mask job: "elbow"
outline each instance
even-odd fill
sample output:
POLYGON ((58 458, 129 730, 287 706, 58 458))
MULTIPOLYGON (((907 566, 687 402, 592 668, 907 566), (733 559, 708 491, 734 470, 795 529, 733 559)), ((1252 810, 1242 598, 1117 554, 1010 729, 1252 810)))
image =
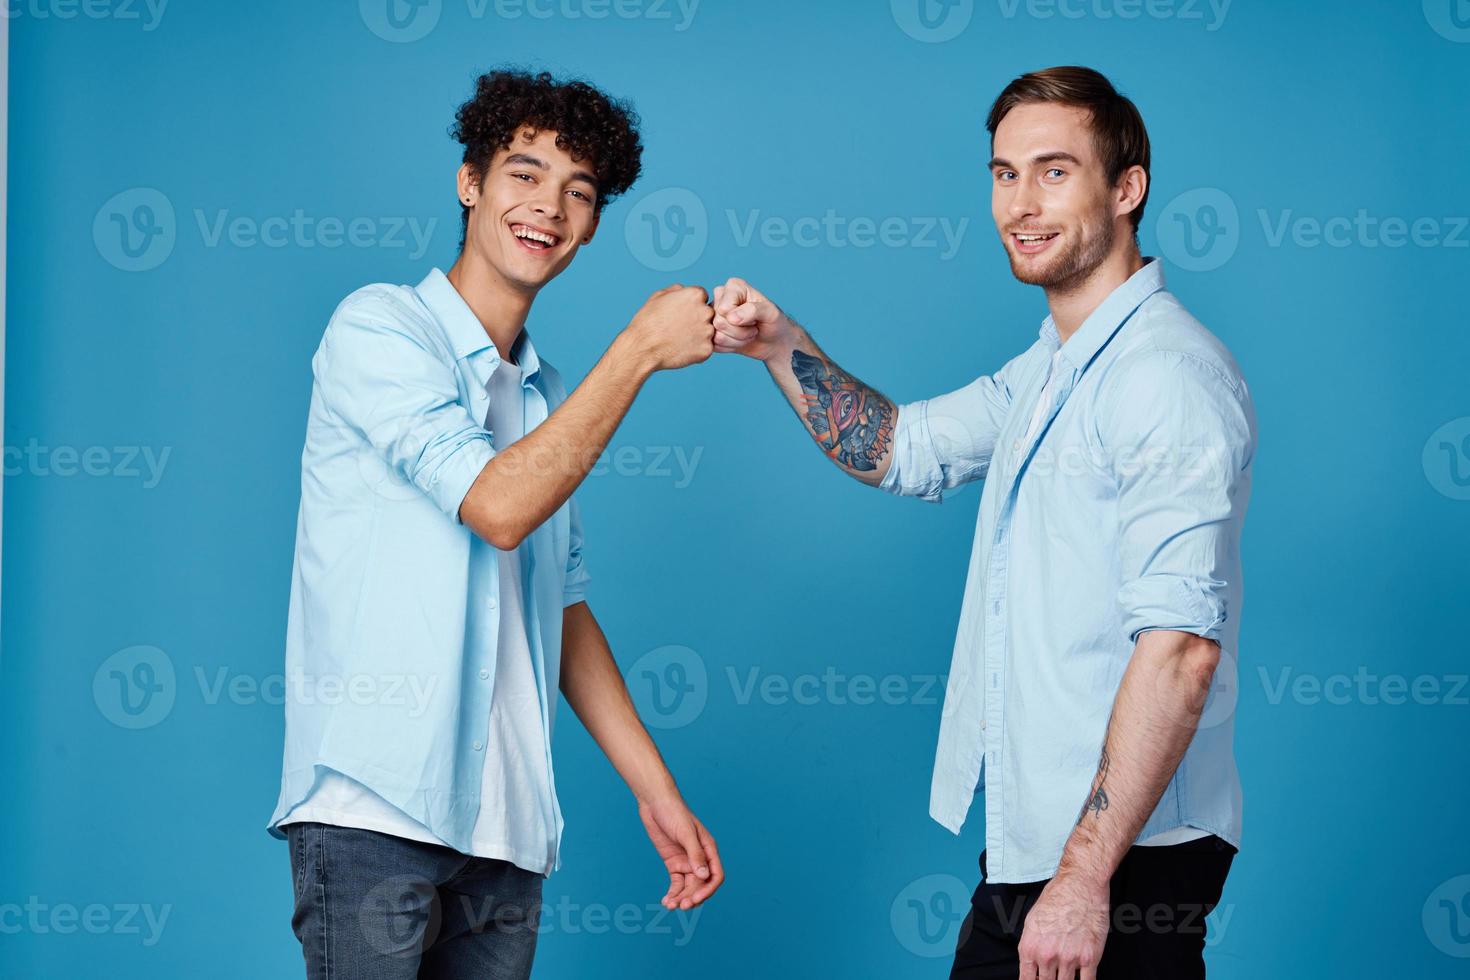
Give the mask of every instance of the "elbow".
POLYGON ((1190 634, 1185 642, 1180 660, 1182 672, 1187 681, 1202 697, 1207 696, 1212 684, 1222 656, 1218 642, 1190 634))
POLYGON ((517 522, 498 516, 493 516, 473 507, 468 502, 461 507, 460 520, 482 539, 499 550, 510 551, 518 547, 530 533, 531 528, 522 526, 517 522))
POLYGON ((523 542, 527 535, 526 530, 506 524, 496 523, 480 532, 482 538, 497 549, 505 551, 513 551, 523 542))

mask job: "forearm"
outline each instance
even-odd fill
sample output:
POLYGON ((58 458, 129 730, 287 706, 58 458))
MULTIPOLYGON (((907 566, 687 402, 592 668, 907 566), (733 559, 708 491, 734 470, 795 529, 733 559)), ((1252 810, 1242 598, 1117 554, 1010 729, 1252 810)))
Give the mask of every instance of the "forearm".
POLYGON ((890 467, 897 407, 890 399, 843 371, 827 357, 804 329, 793 323, 788 337, 777 343, 765 363, 772 377, 805 428, 824 454, 846 473, 863 482, 877 487, 890 467))
POLYGON ((495 456, 485 466, 462 502, 459 515, 463 523, 496 547, 511 550, 567 501, 596 463, 653 369, 651 360, 630 341, 626 334, 620 334, 585 379, 543 423, 495 456))
POLYGON ((1158 630, 1141 633, 1117 694, 1105 736, 1099 767, 1077 823, 1064 851, 1057 875, 1077 875, 1102 884, 1109 881, 1126 851, 1133 845, 1179 765, 1195 733, 1219 657, 1218 645, 1189 633, 1158 630))
POLYGON ((567 608, 564 614, 562 661, 560 687, 569 704, 638 800, 647 802, 679 793, 674 780, 638 715, 602 630, 586 603, 577 603, 567 608))

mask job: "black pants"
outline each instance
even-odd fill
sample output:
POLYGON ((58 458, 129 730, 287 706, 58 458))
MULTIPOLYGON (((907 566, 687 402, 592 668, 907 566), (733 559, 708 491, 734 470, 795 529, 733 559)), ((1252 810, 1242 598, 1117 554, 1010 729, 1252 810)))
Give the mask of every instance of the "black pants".
MULTIPOLYGON (((1218 903, 1236 848, 1217 837, 1210 836, 1176 845, 1131 847, 1110 882, 1111 905, 1109 931, 1098 973, 1099 980, 1200 980, 1205 977, 1203 954, 1206 931, 1205 918, 1218 903)), ((981 883, 973 895, 971 912, 963 924, 950 980, 1015 980, 1019 971, 1018 949, 1025 919, 1047 882, 1004 884, 986 882, 985 852, 980 855, 981 883)))

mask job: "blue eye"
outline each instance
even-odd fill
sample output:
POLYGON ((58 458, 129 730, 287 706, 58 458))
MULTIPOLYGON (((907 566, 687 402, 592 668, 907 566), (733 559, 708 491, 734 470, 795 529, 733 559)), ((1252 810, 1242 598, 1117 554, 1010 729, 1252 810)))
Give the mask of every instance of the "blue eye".
POLYGON ((1064 172, 1059 168, 1052 168, 1047 171, 1047 175, 1059 177, 1064 176, 1064 172))

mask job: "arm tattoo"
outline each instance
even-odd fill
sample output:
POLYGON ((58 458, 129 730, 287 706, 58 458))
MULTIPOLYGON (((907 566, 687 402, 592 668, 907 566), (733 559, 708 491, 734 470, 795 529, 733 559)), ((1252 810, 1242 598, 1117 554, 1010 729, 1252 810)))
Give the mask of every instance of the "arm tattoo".
POLYGON ((1094 782, 1094 787, 1089 798, 1085 803, 1077 822, 1079 826, 1088 813, 1093 812, 1100 819, 1101 812, 1107 809, 1109 805, 1109 800, 1104 787, 1104 782, 1108 772, 1110 761, 1106 746, 1102 751, 1098 772, 1094 782))
POLYGON ((797 350, 792 353, 792 370, 802 389, 805 403, 805 420, 814 438, 826 454, 840 465, 855 471, 873 471, 891 446, 896 410, 892 402, 825 359, 797 350))

